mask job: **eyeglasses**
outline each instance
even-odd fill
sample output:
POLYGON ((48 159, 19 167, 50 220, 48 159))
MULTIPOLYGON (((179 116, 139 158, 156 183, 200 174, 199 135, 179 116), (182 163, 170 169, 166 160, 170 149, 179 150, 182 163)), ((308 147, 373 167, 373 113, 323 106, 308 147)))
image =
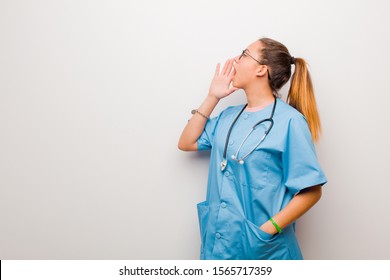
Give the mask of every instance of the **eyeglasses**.
MULTIPOLYGON (((239 59, 240 61, 243 56, 247 56, 251 58, 257 62, 258 63, 262 65, 265 65, 262 63, 247 52, 247 50, 243 50, 240 56, 239 55, 239 59)), ((268 80, 270 80, 270 75, 268 70, 267 68, 268 80)))
POLYGON ((240 61, 243 56, 247 56, 251 58, 260 64, 262 64, 261 62, 252 56, 246 51, 248 50, 243 50, 240 56, 239 55, 239 59, 240 61))

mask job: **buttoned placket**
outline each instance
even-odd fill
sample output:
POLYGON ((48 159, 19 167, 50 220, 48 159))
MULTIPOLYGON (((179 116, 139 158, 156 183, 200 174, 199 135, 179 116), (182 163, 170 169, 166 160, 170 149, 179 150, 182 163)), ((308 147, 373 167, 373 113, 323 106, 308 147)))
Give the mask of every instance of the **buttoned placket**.
POLYGON ((215 225, 216 232, 215 233, 215 237, 213 249, 213 255, 217 257, 217 259, 219 255, 221 259, 225 253, 225 249, 227 245, 226 242, 230 239, 228 235, 229 233, 228 229, 229 227, 228 213, 229 209, 229 191, 233 175, 230 169, 226 169, 222 174, 223 178, 222 179, 222 186, 220 190, 220 198, 219 196, 220 201, 217 218, 215 225))
MULTIPOLYGON (((229 169, 229 164, 234 164, 236 163, 230 162, 225 170, 221 172, 222 174, 222 184, 219 190, 219 206, 215 224, 214 244, 213 245, 212 254, 215 258, 219 259, 223 259, 226 254, 226 249, 230 247, 227 243, 232 237, 228 235, 231 234, 228 230, 230 221, 228 218, 230 209, 229 208, 229 196, 231 196, 232 186, 234 178, 233 179, 234 174, 230 168, 229 169)), ((230 139, 229 138, 227 154, 230 157, 237 147, 238 143, 235 138, 233 132, 230 139)), ((239 122, 246 122, 250 115, 244 112, 242 119, 238 121, 237 125, 239 125, 239 122)), ((232 161, 228 157, 227 161, 232 161)))

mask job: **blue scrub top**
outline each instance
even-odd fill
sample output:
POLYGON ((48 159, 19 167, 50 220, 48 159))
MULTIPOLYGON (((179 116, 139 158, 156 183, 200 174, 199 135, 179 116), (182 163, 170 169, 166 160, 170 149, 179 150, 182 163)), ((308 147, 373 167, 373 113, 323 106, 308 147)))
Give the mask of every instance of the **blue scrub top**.
MULTIPOLYGON (((325 184, 327 180, 318 162, 310 131, 306 120, 303 115, 280 99, 278 99, 274 115, 274 126, 261 144, 241 164, 231 159, 232 155, 236 153, 240 145, 255 123, 270 116, 273 107, 273 103, 258 112, 243 112, 232 129, 227 149, 227 157, 228 163, 226 169, 222 172, 220 166, 223 156, 223 152, 228 131, 243 105, 228 107, 217 116, 207 121, 204 131, 197 141, 199 150, 211 149, 207 194, 206 201, 197 204, 201 236, 201 259, 303 259, 295 233, 295 223, 290 224, 279 234, 271 235, 263 231, 259 227, 268 220, 283 209, 300 190, 311 186, 325 184)), ((237 158, 241 158, 254 148, 264 134, 269 122, 257 127, 242 145, 237 158)))

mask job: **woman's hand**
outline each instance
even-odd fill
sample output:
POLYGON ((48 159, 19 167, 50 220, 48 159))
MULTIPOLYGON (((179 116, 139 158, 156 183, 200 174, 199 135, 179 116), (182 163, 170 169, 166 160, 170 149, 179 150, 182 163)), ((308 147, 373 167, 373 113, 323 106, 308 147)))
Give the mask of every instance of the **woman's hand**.
MULTIPOLYGON (((238 89, 230 85, 235 74, 235 70, 233 67, 234 59, 230 59, 226 61, 226 62, 220 74, 220 65, 218 62, 215 72, 215 74, 211 83, 209 93, 204 101, 198 109, 203 115, 210 116, 215 107, 218 103, 220 99, 225 97, 229 95, 238 89)), ((199 114, 194 114, 189 121, 183 131, 178 144, 178 149, 185 151, 197 151, 198 149, 197 141, 204 130, 206 123, 207 119, 203 116, 199 114)))
POLYGON ((261 230, 267 233, 272 235, 277 233, 277 231, 273 224, 269 221, 266 222, 262 225, 260 227, 261 230))
POLYGON ((209 95, 216 97, 217 99, 221 99, 229 95, 238 89, 230 85, 235 74, 235 70, 233 67, 234 59, 230 59, 228 60, 227 60, 220 74, 220 63, 218 63, 216 67, 215 74, 211 83, 209 91, 209 95))

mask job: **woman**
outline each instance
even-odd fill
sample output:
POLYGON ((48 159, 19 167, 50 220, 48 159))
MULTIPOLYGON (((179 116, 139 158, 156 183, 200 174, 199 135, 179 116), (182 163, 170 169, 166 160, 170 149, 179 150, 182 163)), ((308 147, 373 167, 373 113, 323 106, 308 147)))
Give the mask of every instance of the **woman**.
POLYGON ((306 212, 320 199, 322 186, 327 180, 318 162, 313 142, 319 138, 320 124, 311 79, 304 59, 292 57, 285 45, 268 38, 263 38, 249 45, 240 56, 227 60, 221 72, 218 64, 207 96, 199 108, 193 111, 193 115, 184 129, 178 144, 179 150, 192 151, 211 149, 207 197, 206 201, 198 204, 198 211, 202 242, 201 251, 201 259, 303 259, 295 233, 295 221, 306 212), (233 106, 226 108, 216 117, 208 119, 220 99, 227 97, 238 89, 244 89, 248 105, 233 106), (289 105, 279 99, 278 91, 290 78, 293 63, 295 67, 287 100, 289 105))

